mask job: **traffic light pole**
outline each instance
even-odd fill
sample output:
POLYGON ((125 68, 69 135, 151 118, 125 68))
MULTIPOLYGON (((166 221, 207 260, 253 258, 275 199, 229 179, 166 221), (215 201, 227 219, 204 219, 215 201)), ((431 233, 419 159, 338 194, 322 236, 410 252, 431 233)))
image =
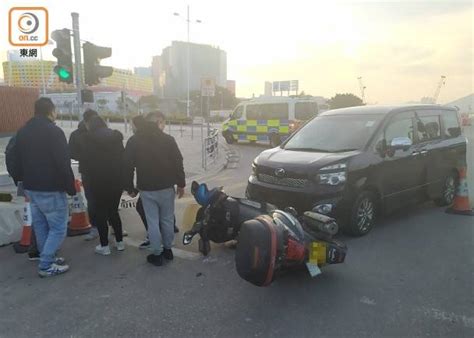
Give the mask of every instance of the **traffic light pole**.
POLYGON ((75 80, 77 97, 78 109, 78 122, 81 118, 82 105, 83 105, 81 94, 82 84, 82 67, 80 38, 79 21, 79 13, 73 12, 71 14, 72 18, 73 36, 73 40, 75 60, 75 80))

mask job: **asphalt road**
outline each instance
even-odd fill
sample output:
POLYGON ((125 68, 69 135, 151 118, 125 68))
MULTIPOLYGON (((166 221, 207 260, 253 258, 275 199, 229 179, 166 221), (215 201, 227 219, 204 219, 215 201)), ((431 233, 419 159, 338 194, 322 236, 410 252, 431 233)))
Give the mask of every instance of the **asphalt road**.
MULTIPOLYGON (((50 279, 38 279, 34 265, 21 255, 15 255, 10 247, 0 248, 0 337, 37 336, 73 336, 252 337, 312 337, 321 336, 358 337, 415 336, 470 337, 474 336, 473 247, 473 218, 445 214, 443 209, 428 203, 387 217, 369 235, 357 239, 341 237, 349 246, 346 263, 325 268, 322 275, 312 279, 304 270, 283 276, 267 288, 258 288, 240 279, 234 268, 233 251, 223 245, 214 245, 210 257, 204 259, 196 254, 196 246, 183 248, 179 243, 176 260, 159 269, 145 263, 145 254, 134 247, 143 236, 143 229, 132 209, 122 211, 126 229, 130 232, 129 245, 124 253, 113 252, 110 257, 99 257, 93 253, 94 243, 86 243, 80 238, 68 239, 61 253, 70 260, 71 270, 66 275, 50 279)), ((236 145, 231 147, 233 165, 206 181, 210 187, 223 185, 229 194, 243 197, 252 159, 264 148, 257 145, 236 145)), ((188 197, 177 205, 178 224, 183 207, 192 199, 188 197)))

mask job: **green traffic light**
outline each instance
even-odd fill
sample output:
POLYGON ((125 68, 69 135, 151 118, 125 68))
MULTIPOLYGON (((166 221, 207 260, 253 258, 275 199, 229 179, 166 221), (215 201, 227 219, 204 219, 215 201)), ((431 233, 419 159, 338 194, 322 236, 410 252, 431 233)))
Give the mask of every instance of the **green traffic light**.
POLYGON ((67 70, 63 68, 60 68, 58 72, 59 77, 62 79, 66 80, 70 78, 71 77, 71 73, 67 70))

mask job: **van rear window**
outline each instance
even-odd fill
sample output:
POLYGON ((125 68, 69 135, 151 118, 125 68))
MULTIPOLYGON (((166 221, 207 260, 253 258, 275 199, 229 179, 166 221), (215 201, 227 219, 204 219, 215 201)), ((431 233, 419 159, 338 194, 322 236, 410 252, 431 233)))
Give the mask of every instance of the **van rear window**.
POLYGON ((447 137, 452 138, 459 137, 461 134, 461 129, 460 127, 457 113, 453 111, 442 111, 442 116, 444 124, 445 133, 447 137))

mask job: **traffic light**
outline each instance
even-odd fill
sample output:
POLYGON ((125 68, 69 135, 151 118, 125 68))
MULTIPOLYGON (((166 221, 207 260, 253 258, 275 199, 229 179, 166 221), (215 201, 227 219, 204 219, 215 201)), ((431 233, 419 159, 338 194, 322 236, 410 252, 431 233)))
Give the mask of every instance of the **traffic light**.
POLYGON ((52 53, 57 59, 57 64, 54 68, 54 72, 58 75, 60 81, 65 82, 70 84, 73 83, 73 66, 70 33, 69 29, 64 28, 66 29, 56 30, 52 32, 51 37, 56 43, 56 47, 52 53))
POLYGON ((84 81, 87 85, 91 86, 100 83, 100 79, 111 76, 113 72, 113 68, 108 66, 100 66, 100 60, 106 58, 110 57, 112 54, 112 49, 108 47, 97 46, 89 42, 85 42, 83 45, 84 61, 84 81))

